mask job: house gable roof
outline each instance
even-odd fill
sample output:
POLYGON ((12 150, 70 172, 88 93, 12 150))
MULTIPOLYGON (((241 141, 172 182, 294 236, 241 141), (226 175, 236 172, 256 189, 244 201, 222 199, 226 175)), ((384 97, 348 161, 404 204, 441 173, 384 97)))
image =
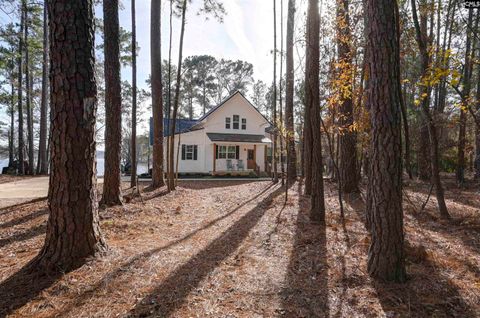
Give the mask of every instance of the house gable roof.
POLYGON ((219 104, 211 109, 205 114, 202 117, 198 119, 197 123, 201 122, 208 117, 213 113, 224 105, 236 95, 240 95, 247 103, 249 105, 259 114, 269 123, 270 123, 268 119, 246 98, 244 94, 239 91, 235 92, 225 99, 219 104))

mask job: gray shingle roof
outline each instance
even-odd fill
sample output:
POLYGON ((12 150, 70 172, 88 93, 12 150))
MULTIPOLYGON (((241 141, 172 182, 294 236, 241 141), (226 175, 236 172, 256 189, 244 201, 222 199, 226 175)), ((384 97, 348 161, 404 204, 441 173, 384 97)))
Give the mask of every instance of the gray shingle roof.
POLYGON ((267 143, 271 142, 271 140, 263 135, 240 134, 217 133, 207 133, 207 135, 211 141, 216 142, 214 141, 221 142, 232 142, 253 143, 267 143))

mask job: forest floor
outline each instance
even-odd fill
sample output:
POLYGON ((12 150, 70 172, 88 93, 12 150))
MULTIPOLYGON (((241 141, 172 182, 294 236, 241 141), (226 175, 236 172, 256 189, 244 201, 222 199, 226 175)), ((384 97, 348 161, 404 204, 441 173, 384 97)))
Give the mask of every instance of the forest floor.
POLYGON ((101 227, 111 250, 107 255, 89 261, 85 266, 65 274, 47 277, 22 271, 22 267, 37 254, 43 243, 47 217, 46 201, 0 209, 0 316, 75 317, 326 317, 480 317, 480 202, 477 184, 468 184, 465 189, 458 189, 452 179, 446 179, 447 203, 453 218, 448 222, 438 219, 434 198, 420 211, 429 191, 429 185, 411 181, 404 189, 404 202, 408 282, 404 284, 382 284, 371 281, 366 270, 369 239, 363 223, 364 211, 363 195, 345 198, 345 218, 340 217, 335 184, 326 181, 327 226, 311 224, 308 215, 309 199, 299 194, 301 187, 300 181, 290 187, 288 201, 284 197, 284 188, 267 181, 260 182, 236 181, 180 182, 178 190, 167 195, 164 190, 143 193, 143 199, 101 211, 101 227))

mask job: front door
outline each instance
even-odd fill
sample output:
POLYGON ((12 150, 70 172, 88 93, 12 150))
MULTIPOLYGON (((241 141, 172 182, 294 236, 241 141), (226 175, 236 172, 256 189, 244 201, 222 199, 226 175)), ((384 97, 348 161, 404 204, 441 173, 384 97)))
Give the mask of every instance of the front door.
POLYGON ((254 149, 248 149, 247 152, 247 168, 250 169, 255 169, 255 153, 254 149))

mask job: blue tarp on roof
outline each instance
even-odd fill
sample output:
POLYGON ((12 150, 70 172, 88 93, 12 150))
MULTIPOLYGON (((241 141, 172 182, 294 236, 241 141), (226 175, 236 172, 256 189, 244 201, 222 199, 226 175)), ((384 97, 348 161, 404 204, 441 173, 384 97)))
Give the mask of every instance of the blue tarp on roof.
MULTIPOLYGON (((182 133, 187 131, 198 122, 197 120, 177 119, 176 122, 175 133, 182 133)), ((173 120, 170 120, 170 125, 168 125, 169 120, 165 118, 163 120, 163 131, 164 137, 168 136, 170 135, 171 125, 173 124, 173 120)), ((150 117, 149 137, 150 141, 150 145, 153 145, 153 119, 154 118, 150 117)))

